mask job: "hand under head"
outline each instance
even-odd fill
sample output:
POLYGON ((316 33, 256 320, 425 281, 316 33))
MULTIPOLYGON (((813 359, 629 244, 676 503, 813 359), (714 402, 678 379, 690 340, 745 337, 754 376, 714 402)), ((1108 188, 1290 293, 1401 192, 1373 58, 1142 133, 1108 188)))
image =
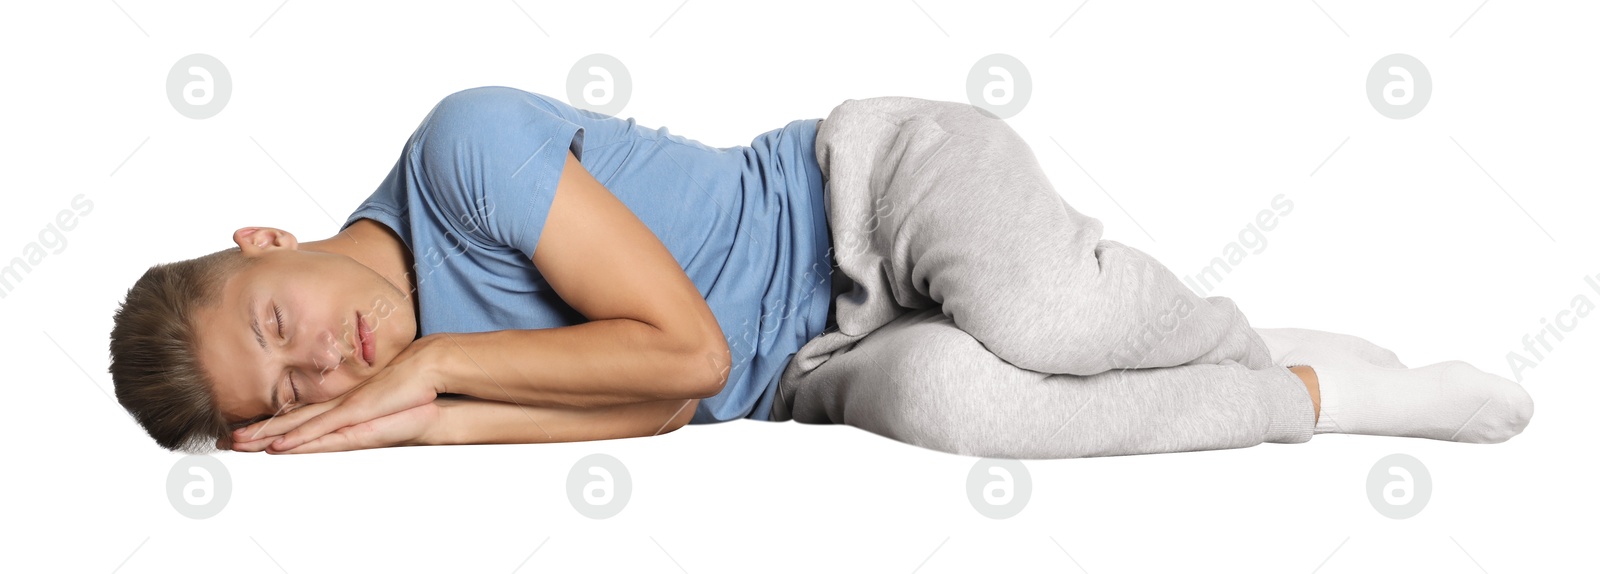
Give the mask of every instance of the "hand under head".
POLYGON ((301 245, 288 231, 264 227, 243 227, 232 234, 237 247, 188 261, 154 266, 133 287, 118 314, 112 334, 112 372, 119 400, 164 448, 193 451, 208 448, 230 428, 342 395, 384 367, 416 337, 418 326, 408 284, 404 290, 365 262, 389 236, 377 236, 364 219, 334 238, 301 245))

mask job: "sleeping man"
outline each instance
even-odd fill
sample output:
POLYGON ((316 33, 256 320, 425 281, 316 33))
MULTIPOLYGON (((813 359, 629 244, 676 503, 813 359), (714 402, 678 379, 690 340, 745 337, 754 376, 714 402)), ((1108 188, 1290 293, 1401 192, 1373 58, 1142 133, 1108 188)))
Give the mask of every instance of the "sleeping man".
POLYGON ((683 426, 743 419, 851 425, 904 442, 951 453, 1018 458, 1062 458, 1246 447, 1264 442, 1301 443, 1324 431, 1471 442, 1501 442, 1521 432, 1532 416, 1532 400, 1519 385, 1456 361, 1407 369, 1392 352, 1352 336, 1296 329, 1254 329, 1230 299, 1198 296, 1143 252, 1100 238, 1100 222, 1074 211, 1048 183, 1025 143, 1003 123, 969 105, 898 97, 847 100, 823 120, 796 120, 740 146, 720 148, 513 88, 483 87, 450 94, 424 117, 386 178, 330 238, 304 242, 280 228, 244 227, 227 250, 150 268, 128 292, 111 330, 111 370, 118 400, 161 447, 304 453, 411 445, 561 442, 657 435, 683 426))

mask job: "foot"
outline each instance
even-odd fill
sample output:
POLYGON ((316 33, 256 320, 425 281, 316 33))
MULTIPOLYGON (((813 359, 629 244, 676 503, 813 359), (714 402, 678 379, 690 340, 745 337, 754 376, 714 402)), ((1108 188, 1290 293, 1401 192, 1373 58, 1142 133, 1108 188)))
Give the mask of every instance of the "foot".
POLYGON ((1367 362, 1377 366, 1396 369, 1408 368, 1399 359, 1395 353, 1359 337, 1343 334, 1299 328, 1258 328, 1254 330, 1263 338, 1269 348, 1274 364, 1283 365, 1283 358, 1289 353, 1306 346, 1339 349, 1355 355, 1367 362))
POLYGON ((1313 432, 1413 437, 1473 443, 1499 443, 1521 433, 1533 415, 1533 401, 1520 384, 1475 368, 1465 362, 1449 361, 1412 369, 1387 368, 1371 364, 1361 356, 1343 350, 1308 346, 1289 352, 1285 359, 1288 366, 1305 365, 1314 368, 1320 393, 1320 413, 1313 432))

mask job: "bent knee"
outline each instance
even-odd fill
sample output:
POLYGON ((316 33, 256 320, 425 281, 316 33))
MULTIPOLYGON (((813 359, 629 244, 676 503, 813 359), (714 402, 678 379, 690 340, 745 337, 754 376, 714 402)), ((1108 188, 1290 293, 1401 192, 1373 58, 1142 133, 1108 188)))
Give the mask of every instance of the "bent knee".
POLYGON ((962 450, 982 438, 974 434, 983 430, 974 419, 975 398, 986 392, 983 388, 993 376, 998 360, 970 335, 951 325, 935 329, 912 329, 902 333, 903 337, 879 359, 879 380, 874 382, 875 391, 874 412, 852 412, 848 424, 865 427, 900 441, 946 452, 965 454, 962 450))

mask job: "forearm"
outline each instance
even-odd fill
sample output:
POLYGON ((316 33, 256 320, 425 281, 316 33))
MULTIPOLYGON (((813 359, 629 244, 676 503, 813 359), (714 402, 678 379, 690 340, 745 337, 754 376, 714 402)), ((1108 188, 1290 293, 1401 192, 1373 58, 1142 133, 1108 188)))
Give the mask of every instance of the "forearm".
POLYGON ((434 402, 440 407, 437 425, 427 436, 425 444, 519 444, 586 441, 649 436, 670 432, 687 424, 694 414, 699 399, 666 400, 595 408, 535 407, 468 397, 441 397, 434 402))
POLYGON ((558 328, 430 335, 435 373, 443 392, 463 394, 478 398, 541 407, 566 407, 589 408, 711 396, 720 390, 731 362, 725 344, 713 351, 677 340, 647 323, 626 319, 607 319, 558 328))

